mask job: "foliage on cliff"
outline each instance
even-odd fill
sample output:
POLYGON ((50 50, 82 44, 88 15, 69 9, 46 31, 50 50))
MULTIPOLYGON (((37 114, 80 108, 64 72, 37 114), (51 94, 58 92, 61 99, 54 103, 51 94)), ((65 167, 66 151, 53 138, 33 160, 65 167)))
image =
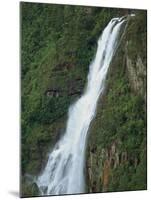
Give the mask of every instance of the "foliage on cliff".
MULTIPOLYGON (((81 95, 87 80, 88 67, 95 54, 98 37, 111 18, 124 15, 130 12, 128 9, 115 9, 77 6, 27 3, 21 3, 21 94, 22 100, 21 107, 22 111, 21 116, 21 125, 22 131, 21 135, 22 151, 21 157, 22 179, 22 196, 38 195, 37 190, 28 184, 26 178, 27 174, 38 175, 45 165, 48 153, 59 138, 63 134, 65 129, 68 107, 73 102, 81 95)), ((134 169, 129 173, 129 166, 125 173, 135 176, 131 184, 131 188, 137 187, 135 181, 140 178, 139 174, 145 165, 142 160, 146 160, 143 154, 141 159, 140 151, 145 150, 145 130, 144 109, 144 100, 136 94, 135 96, 128 80, 128 75, 126 70, 122 63, 124 53, 121 47, 118 58, 115 62, 116 67, 112 66, 107 85, 108 86, 103 98, 103 103, 99 104, 97 115, 90 133, 91 140, 89 140, 88 149, 88 161, 90 157, 89 149, 103 149, 111 146, 118 138, 121 144, 119 148, 126 150, 127 153, 137 149, 136 153, 139 157, 140 163, 136 173, 132 173, 134 169)), ((129 38, 125 39, 135 41, 127 51, 133 50, 132 54, 135 58, 135 53, 139 46, 140 51, 145 48, 145 41, 138 42, 141 33, 141 39, 145 38, 145 33, 144 28, 140 25, 144 19, 144 15, 140 15, 138 10, 139 20, 133 22, 129 29, 129 38), (136 29, 143 30, 134 34, 136 29)), ((95 185, 96 181, 98 191, 103 191, 101 184, 101 180, 94 176, 95 171, 99 171, 104 161, 98 159, 99 165, 89 166, 94 180, 93 185, 88 178, 88 191, 96 191, 95 185)), ((122 167, 111 171, 113 178, 109 177, 110 182, 109 191, 114 190, 121 190, 113 182, 119 182, 115 177, 120 173, 123 189, 129 189, 126 180, 122 174, 122 167)), ((145 66, 145 52, 143 52, 143 62, 145 66)), ((140 182, 144 185, 144 180, 140 182)), ((88 175, 88 168, 86 171, 88 175)))
POLYGON ((146 189, 147 180, 146 173, 146 129, 146 11, 135 11, 136 16, 129 19, 125 34, 111 65, 104 96, 100 100, 96 117, 92 125, 90 132, 90 136, 88 140, 88 154, 87 156, 88 160, 87 164, 88 172, 88 189, 90 192, 109 191, 114 191, 137 190, 146 189))

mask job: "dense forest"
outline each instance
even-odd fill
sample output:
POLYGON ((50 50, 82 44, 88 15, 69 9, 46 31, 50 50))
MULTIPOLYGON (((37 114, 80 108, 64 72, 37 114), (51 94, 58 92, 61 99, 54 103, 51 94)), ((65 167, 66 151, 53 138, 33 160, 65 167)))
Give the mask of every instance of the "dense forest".
POLYGON ((26 3, 22 2, 20 5, 21 29, 21 175, 21 196, 36 196, 40 194, 35 184, 31 180, 31 175, 35 177, 43 170, 48 158, 48 154, 52 149, 65 130, 69 105, 75 101, 82 93, 87 82, 87 76, 90 62, 92 61, 96 52, 97 40, 106 25, 112 18, 127 15, 134 12, 135 17, 130 17, 128 21, 117 51, 111 64, 106 83, 106 87, 103 95, 98 102, 96 117, 91 124, 87 145, 85 174, 87 187, 86 193, 132 190, 142 190, 147 188, 146 171, 146 103, 146 73, 147 57, 146 48, 147 32, 146 11, 140 10, 120 9, 80 6, 43 4, 37 3, 26 3))

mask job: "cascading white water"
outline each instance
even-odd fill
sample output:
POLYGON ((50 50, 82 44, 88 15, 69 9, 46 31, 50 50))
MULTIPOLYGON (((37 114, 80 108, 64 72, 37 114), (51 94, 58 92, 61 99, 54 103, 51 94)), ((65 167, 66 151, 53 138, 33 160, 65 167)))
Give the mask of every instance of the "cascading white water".
POLYGON ((98 41, 98 46, 95 58, 94 59, 90 66, 88 77, 88 83, 84 93, 69 109, 67 125, 65 133, 55 146, 53 150, 49 155, 48 161, 44 169, 42 174, 38 177, 36 182, 42 195, 74 194, 75 193, 84 193, 85 189, 84 169, 85 165, 85 155, 86 143, 87 135, 90 123, 94 117, 99 96, 102 94, 108 69, 113 56, 116 50, 118 42, 118 38, 121 26, 125 20, 122 18, 113 18, 104 30, 101 36, 98 41))

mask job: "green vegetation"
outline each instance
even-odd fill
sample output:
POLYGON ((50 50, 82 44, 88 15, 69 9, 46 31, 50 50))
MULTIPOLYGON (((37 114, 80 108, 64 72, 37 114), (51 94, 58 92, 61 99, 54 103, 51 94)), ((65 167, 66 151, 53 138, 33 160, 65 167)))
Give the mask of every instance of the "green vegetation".
MULTIPOLYGON (((21 96, 22 100, 21 107, 22 111, 21 116, 21 127, 22 131, 21 135, 22 151, 21 165, 22 173, 22 196, 38 195, 36 185, 30 185, 26 179, 27 174, 38 175, 45 165, 47 158, 47 153, 51 150, 58 139, 64 132, 66 124, 67 114, 69 105, 75 101, 81 94, 86 83, 89 64, 92 60, 95 54, 97 44, 97 40, 102 31, 111 18, 127 14, 130 11, 126 9, 115 9, 77 6, 30 3, 21 3, 21 89, 22 87, 21 96)), ((146 188, 145 169, 146 155, 145 151, 146 143, 145 105, 144 98, 132 90, 128 77, 125 64, 123 65, 124 50, 120 47, 121 49, 118 54, 108 76, 107 88, 101 102, 99 102, 97 116, 93 123, 90 132, 90 138, 88 144, 88 157, 90 148, 98 147, 96 153, 98 155, 102 148, 106 149, 111 145, 113 141, 119 140, 118 149, 119 152, 126 152, 139 160, 137 167, 131 166, 130 161, 112 170, 107 191, 129 190, 146 188)), ((134 53, 139 52, 145 65, 146 57, 145 44, 146 31, 145 26, 142 22, 145 18, 144 12, 136 11, 138 20, 131 20, 128 29, 127 37, 123 38, 123 46, 127 40, 132 42, 128 49, 133 60, 137 57, 134 53), (142 42, 138 42, 141 36, 142 42)), ((98 177, 94 178, 98 185, 97 190, 102 192, 102 181, 98 180, 99 175, 100 166, 103 166, 103 161, 98 157, 99 165, 90 166, 91 170, 97 173, 98 177)), ((88 191, 93 191, 91 183, 88 178, 88 191)))
POLYGON ((146 77, 144 75, 146 68, 141 68, 142 76, 138 72, 140 67, 136 63, 139 56, 143 61, 145 67, 146 64, 146 13, 142 11, 137 11, 135 19, 132 18, 129 22, 126 32, 111 66, 108 76, 105 94, 103 96, 100 100, 96 117, 92 125, 90 132, 87 156, 89 166, 89 157, 93 152, 93 157, 97 157, 98 163, 94 158, 94 162, 91 167, 92 177, 89 181, 90 183, 89 188, 93 188, 92 191, 113 191, 136 190, 146 189, 147 185, 146 172, 146 101, 146 77), (134 85, 130 83, 132 79, 136 77, 127 72, 128 65, 126 59, 129 58, 134 64, 132 70, 136 71, 138 77, 139 75, 139 81, 133 81, 134 85), (143 93, 135 89, 134 84, 139 85, 140 81, 143 93), (105 180, 103 173, 109 174, 105 180), (106 171, 107 166, 105 162, 109 162, 109 167, 106 171), (97 172, 94 168, 98 168, 97 172), (94 184, 96 180, 97 184, 94 184), (129 44, 127 45, 127 40, 129 44))

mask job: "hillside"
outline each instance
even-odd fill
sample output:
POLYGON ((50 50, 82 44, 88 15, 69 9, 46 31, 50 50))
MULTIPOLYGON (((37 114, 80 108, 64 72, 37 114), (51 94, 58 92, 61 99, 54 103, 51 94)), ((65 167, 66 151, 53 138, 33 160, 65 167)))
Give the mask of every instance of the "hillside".
MULTIPOLYGON (((93 59, 96 52, 97 40, 104 28, 111 18, 125 15, 131 12, 129 9, 116 9, 89 7, 68 6, 45 4, 21 3, 21 94, 22 102, 21 125, 22 130, 21 135, 22 150, 21 167, 22 177, 21 182, 22 196, 38 195, 37 186, 29 182, 29 175, 38 175, 45 165, 48 158, 48 153, 53 147, 65 130, 69 105, 74 102, 82 93, 86 84, 89 65, 93 59)), ((114 191, 146 189, 146 61, 146 12, 142 11, 132 10, 137 15, 129 19, 125 32, 117 52, 110 67, 104 94, 100 100, 97 109, 97 114, 90 127, 89 134, 86 157, 86 170, 87 192, 95 192, 114 191)))

